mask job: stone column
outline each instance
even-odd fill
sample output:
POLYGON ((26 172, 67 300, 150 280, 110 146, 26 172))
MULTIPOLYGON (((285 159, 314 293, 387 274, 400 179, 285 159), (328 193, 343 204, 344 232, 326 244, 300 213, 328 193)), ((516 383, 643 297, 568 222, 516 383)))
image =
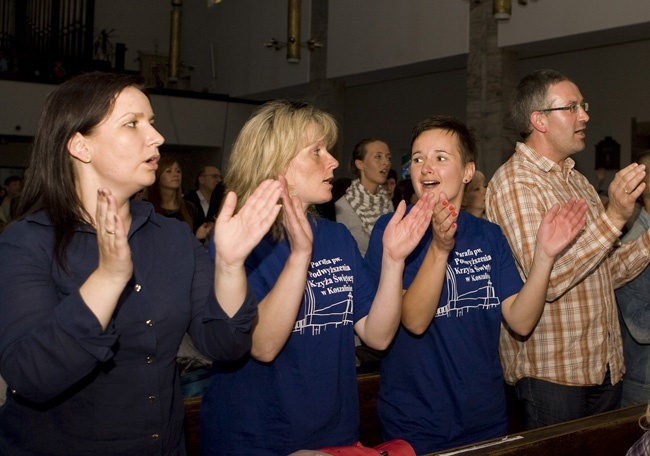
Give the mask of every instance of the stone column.
POLYGON ((511 93, 518 81, 517 66, 517 52, 498 48, 498 22, 492 15, 493 0, 472 0, 470 4, 470 40, 467 67, 467 124, 474 128, 479 145, 479 157, 476 168, 484 172, 488 180, 500 165, 508 159, 513 152, 518 136, 510 121, 509 110, 511 93))

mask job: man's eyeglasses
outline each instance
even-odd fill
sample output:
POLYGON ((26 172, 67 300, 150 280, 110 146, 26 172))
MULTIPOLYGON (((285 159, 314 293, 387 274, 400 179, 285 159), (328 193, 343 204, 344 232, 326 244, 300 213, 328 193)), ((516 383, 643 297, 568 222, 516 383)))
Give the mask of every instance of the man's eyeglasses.
POLYGON ((571 111, 569 112, 573 114, 578 112, 579 108, 582 108, 584 112, 588 112, 589 108, 589 103, 585 102, 580 103, 568 105, 568 106, 543 109, 536 110, 542 112, 565 110, 571 111))

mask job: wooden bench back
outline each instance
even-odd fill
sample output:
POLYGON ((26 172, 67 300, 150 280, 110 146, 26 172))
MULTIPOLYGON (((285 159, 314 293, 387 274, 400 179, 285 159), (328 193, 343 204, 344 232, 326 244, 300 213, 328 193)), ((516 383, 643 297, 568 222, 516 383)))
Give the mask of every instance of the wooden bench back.
MULTIPOLYGON (((360 406, 361 425, 360 434, 360 439, 363 444, 367 446, 373 446, 382 442, 376 408, 376 400, 379 387, 379 374, 376 373, 372 374, 362 374, 358 376, 358 383, 360 406)), ((200 455, 200 415, 201 397, 185 398, 185 432, 187 452, 188 456, 196 456, 200 455)))
POLYGON ((459 456, 542 456, 625 456, 626 452, 642 435, 644 431, 640 428, 638 420, 645 413, 646 405, 640 405, 609 412, 538 429, 510 435, 505 439, 496 439, 428 455, 431 456, 449 453, 453 453, 459 456))
MULTIPOLYGON (((535 430, 513 434, 505 440, 498 439, 464 447, 460 456, 518 456, 523 455, 542 456, 623 456, 636 440, 644 433, 637 422, 645 412, 646 405, 640 405, 535 430), (483 447, 470 450, 471 447, 483 447)), ((357 377, 359 393, 361 425, 360 432, 360 441, 367 446, 374 446, 382 442, 376 405, 379 388, 379 374, 361 374, 357 377)), ((200 411, 201 397, 185 399, 186 439, 188 456, 200 456, 200 411)), ((447 449, 444 453, 453 452, 447 449)))

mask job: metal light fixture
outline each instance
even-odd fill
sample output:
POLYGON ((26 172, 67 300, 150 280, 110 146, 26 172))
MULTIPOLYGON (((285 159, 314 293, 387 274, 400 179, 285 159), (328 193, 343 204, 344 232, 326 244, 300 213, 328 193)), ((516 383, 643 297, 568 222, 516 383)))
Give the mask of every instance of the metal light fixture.
MULTIPOLYGON (((510 19, 512 12, 512 5, 511 0, 493 0, 493 14, 495 19, 500 20, 506 20, 510 19)), ((527 5, 528 0, 518 0, 519 5, 527 5)))
POLYGON ((300 20, 301 0, 289 0, 288 7, 288 29, 287 52, 287 61, 290 63, 298 63, 300 60, 300 20))
POLYGON ((493 14, 495 19, 500 20, 506 20, 510 19, 512 11, 511 0, 493 0, 493 14))
POLYGON ((263 44, 265 47, 279 50, 285 47, 287 48, 287 61, 290 63, 299 63, 301 58, 300 48, 305 46, 311 53, 324 45, 312 38, 302 44, 300 41, 300 20, 301 0, 288 0, 288 35, 287 42, 283 42, 273 38, 263 44))
POLYGON ((172 83, 177 82, 179 77, 180 59, 181 34, 182 12, 182 0, 172 0, 171 2, 172 6, 170 36, 169 60, 168 77, 168 81, 172 83))
MULTIPOLYGON (((312 38, 307 41, 303 43, 299 43, 299 46, 307 49, 312 52, 323 47, 322 43, 312 38)), ((285 47, 288 47, 288 43, 279 41, 275 38, 270 38, 268 42, 263 43, 265 47, 269 48, 273 48, 275 50, 279 50, 285 47)), ((287 59, 293 63, 298 63, 299 59, 294 61, 287 59)))

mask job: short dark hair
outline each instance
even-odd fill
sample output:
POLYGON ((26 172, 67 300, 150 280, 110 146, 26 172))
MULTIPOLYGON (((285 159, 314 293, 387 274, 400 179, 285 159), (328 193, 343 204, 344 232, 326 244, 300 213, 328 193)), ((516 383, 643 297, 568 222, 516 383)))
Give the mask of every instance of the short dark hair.
POLYGON ((197 174, 194 181, 195 188, 198 190, 200 187, 199 182, 199 178, 203 176, 204 176, 207 167, 213 165, 203 165, 200 170, 197 174))
POLYGON ((456 134, 460 148, 461 159, 464 165, 471 162, 476 162, 478 153, 477 149, 477 145, 473 129, 471 129, 462 121, 452 116, 442 115, 434 115, 426 118, 414 127, 411 134, 411 148, 418 137, 426 131, 441 129, 456 134))
POLYGON ((530 114, 534 111, 551 107, 548 98, 548 91, 550 87, 564 81, 572 81, 565 75, 555 70, 549 69, 542 69, 533 72, 522 78, 515 89, 512 97, 511 110, 511 117, 518 132, 523 139, 527 139, 532 132, 532 128, 530 122, 530 114))

